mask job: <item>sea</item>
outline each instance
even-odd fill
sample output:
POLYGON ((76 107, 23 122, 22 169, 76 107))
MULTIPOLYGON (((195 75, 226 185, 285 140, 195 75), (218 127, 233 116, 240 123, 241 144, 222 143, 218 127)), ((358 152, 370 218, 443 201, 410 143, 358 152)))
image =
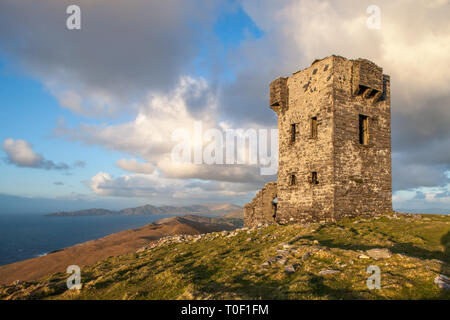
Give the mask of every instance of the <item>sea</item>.
POLYGON ((138 228, 160 219, 169 217, 168 215, 128 216, 89 216, 67 217, 52 217, 35 214, 22 214, 18 215, 10 214, 0 214, 0 265, 8 264, 23 260, 41 256, 53 251, 62 249, 69 246, 106 236, 113 233, 129 229, 138 228))

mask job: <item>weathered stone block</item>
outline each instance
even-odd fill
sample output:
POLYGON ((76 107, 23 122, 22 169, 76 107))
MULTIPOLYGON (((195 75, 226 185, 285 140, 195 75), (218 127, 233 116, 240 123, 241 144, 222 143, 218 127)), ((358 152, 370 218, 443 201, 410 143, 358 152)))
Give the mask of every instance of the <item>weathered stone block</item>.
POLYGON ((368 60, 364 59, 359 59, 353 62, 353 71, 352 75, 353 87, 353 94, 363 94, 364 98, 373 97, 376 95, 379 97, 383 91, 383 73, 382 69, 372 62, 368 60))
POLYGON ((288 97, 288 95, 287 78, 284 78, 280 77, 272 82, 270 85, 270 107, 277 113, 282 110, 287 109, 288 97))

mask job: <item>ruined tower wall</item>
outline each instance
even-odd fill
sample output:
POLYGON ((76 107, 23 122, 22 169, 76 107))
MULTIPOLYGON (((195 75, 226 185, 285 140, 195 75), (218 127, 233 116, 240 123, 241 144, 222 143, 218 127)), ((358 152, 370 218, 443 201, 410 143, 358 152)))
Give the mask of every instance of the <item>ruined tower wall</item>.
POLYGON ((390 88, 389 77, 383 74, 381 69, 370 61, 361 59, 353 61, 340 57, 334 57, 334 71, 335 75, 334 84, 334 159, 335 177, 334 181, 335 191, 335 218, 339 219, 347 216, 370 215, 392 211, 391 161, 390 94, 390 88), (360 143, 360 115, 368 116, 368 145, 360 143))
POLYGON ((334 221, 345 217, 358 216, 368 216, 392 211, 390 78, 376 64, 364 59, 350 60, 337 56, 331 56, 324 59, 315 61, 310 67, 295 73, 291 77, 279 78, 270 84, 270 107, 278 114, 279 146, 278 182, 267 185, 250 204, 246 205, 244 218, 246 225, 256 225, 260 223, 279 223, 321 221, 334 221), (273 208, 271 202, 276 195, 278 199, 277 211, 273 220, 273 208), (317 127, 317 136, 312 135, 313 117, 317 127), (314 173, 317 181, 311 181, 314 173))
POLYGON ((273 201, 277 196, 277 182, 270 182, 265 185, 263 189, 260 190, 252 201, 244 206, 244 223, 245 227, 254 227, 261 223, 263 224, 267 223, 270 224, 274 223, 274 212, 273 201))
POLYGON ((332 110, 333 96, 333 58, 330 57, 316 63, 309 68, 296 73, 287 79, 287 105, 275 108, 278 114, 279 146, 278 193, 278 205, 276 221, 283 223, 290 222, 304 222, 312 220, 330 220, 333 214, 334 192, 333 181, 334 173, 333 146, 332 142, 333 130, 333 114, 332 110), (317 137, 312 137, 312 117, 317 117, 317 137), (311 183, 312 172, 317 172, 318 184, 311 183), (295 124, 295 141, 292 141, 292 124, 295 124), (292 184, 291 176, 295 175, 296 184, 292 184))

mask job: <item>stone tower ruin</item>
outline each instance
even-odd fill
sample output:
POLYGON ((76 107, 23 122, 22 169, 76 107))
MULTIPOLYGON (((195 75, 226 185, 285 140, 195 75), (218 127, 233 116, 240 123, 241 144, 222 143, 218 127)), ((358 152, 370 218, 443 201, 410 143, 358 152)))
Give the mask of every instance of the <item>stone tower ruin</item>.
POLYGON ((335 221, 345 217, 360 216, 369 216, 392 211, 390 77, 383 74, 383 70, 371 61, 364 59, 351 60, 335 55, 314 62, 310 67, 295 73, 289 77, 277 79, 270 84, 270 108, 276 112, 278 117, 279 147, 279 162, 277 182, 268 183, 244 209, 244 224, 250 227, 261 223, 318 222, 335 221))

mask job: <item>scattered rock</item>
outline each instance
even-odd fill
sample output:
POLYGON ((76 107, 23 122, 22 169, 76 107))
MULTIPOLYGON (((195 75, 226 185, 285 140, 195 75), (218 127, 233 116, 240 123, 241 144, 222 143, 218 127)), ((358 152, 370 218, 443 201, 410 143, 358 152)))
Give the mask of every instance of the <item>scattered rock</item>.
POLYGON ((291 264, 286 266, 285 265, 284 269, 286 273, 294 273, 295 271, 295 267, 291 264))
POLYGON ((441 260, 437 259, 432 259, 431 261, 435 263, 437 263, 442 265, 445 263, 441 260))
POLYGON ((149 249, 148 245, 147 247, 146 245, 145 247, 143 247, 137 250, 136 253, 140 253, 145 251, 149 249))
POLYGON ((335 270, 323 270, 319 272, 319 275, 329 275, 338 273, 341 271, 335 270))
POLYGON ((383 248, 385 249, 380 249, 376 248, 378 249, 371 249, 366 251, 366 254, 370 257, 376 260, 384 259, 389 258, 393 255, 392 254, 389 249, 383 248))
POLYGON ((357 257, 360 259, 369 259, 370 257, 364 254, 362 254, 357 257))
POLYGON ((301 258, 303 261, 307 260, 311 255, 311 253, 309 252, 307 252, 303 254, 301 258))
POLYGON ((273 257, 271 258, 267 261, 271 264, 277 261, 277 258, 273 257))
POLYGON ((316 245, 320 243, 319 242, 318 240, 314 240, 313 243, 314 244, 316 245))
POLYGON ((284 265, 285 264, 287 260, 285 259, 278 259, 277 262, 282 265, 284 265))
POLYGON ((289 254, 289 251, 285 250, 283 250, 279 249, 278 251, 277 249, 277 253, 280 255, 284 256, 289 254))
POLYGON ((450 289, 450 278, 444 275, 439 275, 434 279, 434 283, 441 289, 448 290, 450 289))

